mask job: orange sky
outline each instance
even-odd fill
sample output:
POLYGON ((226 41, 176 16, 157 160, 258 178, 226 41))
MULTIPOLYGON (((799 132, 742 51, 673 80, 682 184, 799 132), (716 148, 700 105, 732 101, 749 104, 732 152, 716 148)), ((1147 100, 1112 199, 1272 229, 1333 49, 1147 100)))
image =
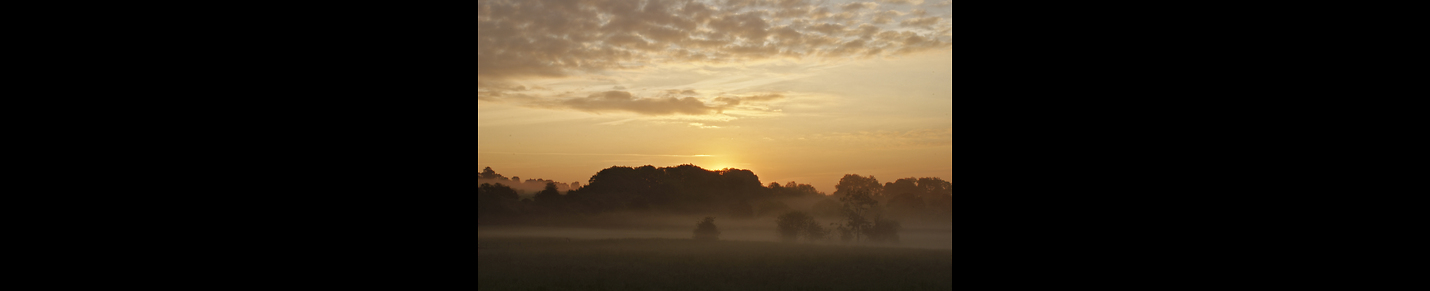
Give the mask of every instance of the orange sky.
POLYGON ((763 183, 797 181, 831 194, 834 185, 843 174, 875 175, 882 183, 905 177, 937 177, 952 181, 952 45, 950 1, 802 1, 798 0, 670 1, 616 1, 496 0, 479 2, 478 33, 478 167, 491 167, 503 175, 584 183, 599 170, 613 166, 671 166, 690 163, 710 169, 730 167, 754 170, 763 183))

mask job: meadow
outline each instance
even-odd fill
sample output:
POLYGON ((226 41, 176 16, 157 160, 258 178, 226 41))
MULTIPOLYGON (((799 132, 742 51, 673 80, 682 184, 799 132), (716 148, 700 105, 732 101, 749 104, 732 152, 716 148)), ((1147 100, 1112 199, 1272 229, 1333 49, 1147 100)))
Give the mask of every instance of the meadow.
POLYGON ((952 290, 952 250, 901 248, 853 245, 733 241, 699 241, 687 239, 595 239, 479 237, 477 245, 477 290, 952 290))

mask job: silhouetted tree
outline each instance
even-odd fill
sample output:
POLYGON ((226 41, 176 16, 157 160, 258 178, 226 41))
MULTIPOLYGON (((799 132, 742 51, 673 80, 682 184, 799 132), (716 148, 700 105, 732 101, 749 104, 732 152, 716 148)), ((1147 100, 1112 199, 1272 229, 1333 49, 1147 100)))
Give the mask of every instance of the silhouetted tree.
POLYGON ((697 223, 696 229, 694 230, 693 239, 698 240, 702 240, 713 241, 718 239, 720 232, 714 223, 714 217, 705 217, 702 221, 697 223))
POLYGON ((480 198, 484 195, 488 195, 497 200, 515 200, 519 198, 515 190, 509 187, 499 183, 495 184, 484 184, 479 185, 478 194, 480 198))
POLYGON ((806 184, 798 184, 792 181, 782 186, 777 183, 771 183, 767 188, 769 191, 771 196, 782 197, 799 197, 820 196, 824 196, 824 194, 816 190, 813 186, 806 184))
POLYGON ((803 212, 793 211, 781 215, 776 219, 777 227, 777 231, 782 241, 789 242, 797 241, 798 236, 805 232, 806 228, 810 225, 815 223, 812 217, 803 212))
POLYGON ((479 179, 505 179, 503 176, 498 174, 489 167, 485 167, 479 175, 479 179))
POLYGON ((866 232, 868 228, 872 226, 872 222, 867 217, 870 211, 878 202, 873 199, 868 191, 863 189, 852 189, 844 192, 844 196, 839 198, 843 205, 842 209, 846 220, 844 226, 848 228, 854 233, 856 243, 860 240, 860 236, 866 232))
POLYGON ((577 200, 588 207, 595 207, 597 211, 623 210, 634 205, 631 201, 641 200, 652 209, 686 212, 693 211, 728 211, 734 219, 753 217, 754 213, 752 206, 747 215, 740 201, 756 201, 768 198, 771 191, 763 186, 756 175, 748 170, 734 169, 711 171, 692 165, 681 165, 676 167, 658 168, 652 166, 632 167, 613 167, 601 170, 584 185, 577 200))
POLYGON ((944 215, 952 215, 952 196, 953 190, 951 186, 951 182, 936 178, 919 178, 918 183, 919 187, 925 190, 923 201, 925 201, 928 209, 944 215))
POLYGON ((478 224, 483 224, 490 223, 492 218, 502 218, 516 214, 519 207, 517 203, 518 195, 515 190, 501 184, 480 184, 478 188, 477 202, 478 220, 478 224))
POLYGON ((898 231, 900 230, 900 226, 899 222, 880 218, 881 219, 876 219, 872 227, 868 228, 866 234, 871 242, 883 242, 898 243, 899 241, 898 231))
POLYGON ((561 196, 559 191, 554 183, 547 183, 544 190, 539 192, 535 194, 534 198, 535 202, 541 205, 545 205, 549 206, 557 203, 561 196))
POLYGON ((784 187, 789 196, 797 197, 820 196, 825 196, 825 193, 820 192, 811 185, 805 184, 796 184, 795 182, 791 181, 784 187))
POLYGON ((803 235, 806 239, 808 241, 814 242, 826 240, 831 231, 822 226, 816 221, 812 220, 804 229, 803 235))
POLYGON ((884 187, 885 201, 888 215, 896 217, 918 217, 940 219, 939 215, 952 215, 951 207, 952 193, 951 183, 938 178, 909 178, 901 179, 891 183, 886 183, 884 187))
MULTIPOLYGON (((494 185, 479 189, 479 215, 485 218, 499 216, 510 218, 496 221, 536 217, 549 214, 592 214, 612 211, 645 210, 684 213, 728 213, 727 220, 775 216, 793 210, 800 210, 812 217, 839 217, 836 221, 857 241, 863 240, 879 222, 873 217, 905 219, 944 219, 952 213, 951 183, 937 178, 902 179, 883 185, 873 176, 845 175, 836 187, 836 199, 826 198, 812 186, 794 182, 761 184, 758 177, 748 170, 728 169, 712 171, 688 164, 660 169, 654 166, 630 167, 613 167, 601 170, 587 181, 563 183, 542 179, 505 178, 487 166, 479 175, 479 183, 506 182, 505 190, 495 190, 494 185), (797 197, 809 197, 814 203, 811 208, 793 209, 787 203, 797 197), (522 203, 520 197, 530 197, 522 203)), ((840 231, 819 225, 824 232, 840 231)), ((818 229, 806 226, 800 229, 818 229)))
POLYGON ((884 187, 884 194, 887 199, 886 204, 888 208, 895 213, 902 213, 913 214, 922 213, 924 209, 924 201, 922 195, 925 191, 915 184, 916 180, 912 178, 898 179, 896 182, 886 183, 884 187))
POLYGON ((863 191, 873 198, 879 198, 883 196, 883 187, 874 176, 865 177, 855 174, 846 174, 839 182, 836 186, 836 191, 833 196, 844 196, 851 191, 863 191))

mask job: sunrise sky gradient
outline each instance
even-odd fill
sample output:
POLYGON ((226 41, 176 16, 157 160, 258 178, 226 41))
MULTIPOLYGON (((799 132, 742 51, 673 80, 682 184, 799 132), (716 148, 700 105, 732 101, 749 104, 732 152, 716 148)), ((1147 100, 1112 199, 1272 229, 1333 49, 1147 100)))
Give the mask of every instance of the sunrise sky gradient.
POLYGON ((730 167, 752 170, 764 183, 797 181, 829 194, 843 174, 875 175, 883 183, 906 177, 937 177, 952 181, 952 37, 951 0, 850 1, 760 0, 703 1, 679 0, 478 0, 478 167, 491 167, 505 176, 585 183, 596 171, 613 166, 672 166, 691 163, 712 170, 730 167))

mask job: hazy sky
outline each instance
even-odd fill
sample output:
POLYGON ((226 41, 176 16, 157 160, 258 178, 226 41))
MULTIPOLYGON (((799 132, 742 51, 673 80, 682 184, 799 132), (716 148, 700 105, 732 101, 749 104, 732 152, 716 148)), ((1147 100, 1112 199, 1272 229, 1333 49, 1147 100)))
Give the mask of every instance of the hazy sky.
POLYGON ((490 167, 507 176, 585 183, 596 171, 613 166, 672 166, 690 163, 712 170, 730 167, 753 170, 763 183, 796 181, 829 193, 843 174, 876 175, 882 183, 905 177, 952 178, 952 41, 951 0, 843 1, 763 0, 668 1, 658 0, 486 0, 478 1, 478 167, 490 167))

